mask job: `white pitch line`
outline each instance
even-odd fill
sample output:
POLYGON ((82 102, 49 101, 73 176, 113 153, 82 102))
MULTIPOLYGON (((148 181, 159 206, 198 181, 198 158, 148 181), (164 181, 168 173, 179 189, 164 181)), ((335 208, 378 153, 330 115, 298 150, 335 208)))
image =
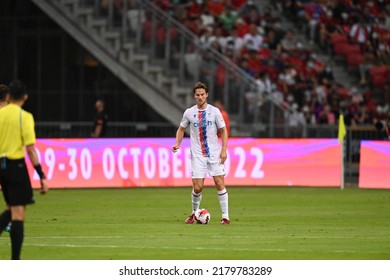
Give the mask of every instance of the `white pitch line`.
MULTIPOLYGON (((153 235, 147 236, 143 235, 113 236, 108 235, 106 236, 101 236, 25 236, 25 239, 107 239, 111 238, 115 239, 128 238, 176 238, 182 237, 184 236, 161 235, 153 235)), ((327 237, 321 236, 311 236, 297 235, 293 236, 289 235, 260 235, 259 239, 263 238, 266 239, 271 238, 273 239, 278 238, 289 239, 287 238, 296 239, 350 239, 357 240, 355 239, 372 240, 389 240, 390 242, 390 237, 385 236, 382 238, 375 236, 370 237, 366 236, 325 236, 327 237)), ((242 239, 253 239, 253 236, 240 236, 228 235, 229 239, 235 239, 233 238, 242 239)), ((220 238, 220 236, 209 236, 212 238, 220 238)), ((194 234, 189 236, 195 236, 194 234)))
MULTIPOLYGON (((110 248, 114 249, 119 248, 142 249, 146 249, 159 250, 163 249, 170 250, 187 250, 190 248, 184 247, 150 246, 139 246, 125 245, 127 246, 119 245, 88 245, 66 244, 32 244, 26 243, 25 246, 38 247, 54 247, 77 248, 110 248)), ((259 248, 229 248, 230 251, 234 251, 263 252, 306 252, 304 253, 313 252, 321 252, 318 250, 290 250, 278 248, 273 249, 259 248)), ((323 253, 353 253, 376 254, 384 254, 389 252, 379 251, 365 251, 343 250, 330 250, 326 251, 320 251, 323 253)), ((216 248, 204 247, 192 247, 191 250, 207 250, 222 251, 226 251, 226 247, 221 248, 217 247, 216 248)))
POLYGON ((109 238, 116 239, 128 237, 129 236, 25 236, 25 239, 107 239, 109 238))
MULTIPOLYGON (((160 249, 175 250, 187 250, 190 248, 184 247, 173 247, 161 246, 157 247, 153 246, 138 246, 124 245, 126 246, 120 245, 87 245, 65 244, 29 244, 27 243, 23 246, 40 247, 57 247, 80 248, 120 248, 143 249, 157 249, 162 250, 160 249)), ((235 251, 273 251, 284 252, 288 250, 282 249, 264 249, 242 248, 231 248, 228 250, 235 251)), ((226 251, 226 248, 219 248, 191 247, 191 249, 198 250, 211 250, 209 249, 220 251, 226 251)))

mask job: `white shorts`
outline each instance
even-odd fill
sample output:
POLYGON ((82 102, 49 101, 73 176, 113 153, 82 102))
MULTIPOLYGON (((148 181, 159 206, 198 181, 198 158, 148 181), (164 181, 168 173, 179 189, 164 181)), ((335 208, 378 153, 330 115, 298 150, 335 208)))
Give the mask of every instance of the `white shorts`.
POLYGON ((223 176, 226 174, 224 169, 224 165, 222 164, 221 163, 221 159, 218 157, 211 158, 207 157, 192 157, 191 160, 191 170, 192 178, 206 178, 207 173, 207 171, 210 176, 214 177, 215 176, 223 176))

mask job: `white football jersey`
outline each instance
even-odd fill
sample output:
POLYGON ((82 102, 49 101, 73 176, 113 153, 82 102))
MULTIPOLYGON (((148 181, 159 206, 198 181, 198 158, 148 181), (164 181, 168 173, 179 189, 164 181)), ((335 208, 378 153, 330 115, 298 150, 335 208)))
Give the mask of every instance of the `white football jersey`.
POLYGON ((219 109, 209 104, 208 104, 206 108, 201 110, 195 105, 184 112, 180 125, 185 128, 190 127, 190 133, 191 145, 190 149, 192 157, 219 157, 221 149, 217 135, 218 129, 225 127, 225 122, 219 109))

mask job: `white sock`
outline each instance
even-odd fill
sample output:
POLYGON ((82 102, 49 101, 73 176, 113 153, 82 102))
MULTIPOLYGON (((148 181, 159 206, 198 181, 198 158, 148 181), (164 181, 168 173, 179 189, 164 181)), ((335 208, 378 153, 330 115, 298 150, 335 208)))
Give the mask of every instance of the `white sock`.
POLYGON ((195 194, 192 190, 192 208, 193 212, 191 213, 193 213, 197 210, 199 209, 202 198, 202 192, 201 192, 197 194, 195 194))
POLYGON ((222 218, 224 218, 229 219, 228 204, 228 193, 226 189, 225 189, 221 191, 218 191, 218 197, 222 214, 222 218))

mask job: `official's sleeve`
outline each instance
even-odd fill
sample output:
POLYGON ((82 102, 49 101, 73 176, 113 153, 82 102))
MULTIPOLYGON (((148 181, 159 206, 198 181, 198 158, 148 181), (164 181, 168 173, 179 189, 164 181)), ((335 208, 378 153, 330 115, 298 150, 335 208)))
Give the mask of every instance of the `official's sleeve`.
POLYGON ((36 140, 35 128, 35 124, 33 116, 29 113, 25 113, 24 115, 23 113, 22 127, 22 131, 23 145, 26 146, 33 144, 35 144, 36 140))

